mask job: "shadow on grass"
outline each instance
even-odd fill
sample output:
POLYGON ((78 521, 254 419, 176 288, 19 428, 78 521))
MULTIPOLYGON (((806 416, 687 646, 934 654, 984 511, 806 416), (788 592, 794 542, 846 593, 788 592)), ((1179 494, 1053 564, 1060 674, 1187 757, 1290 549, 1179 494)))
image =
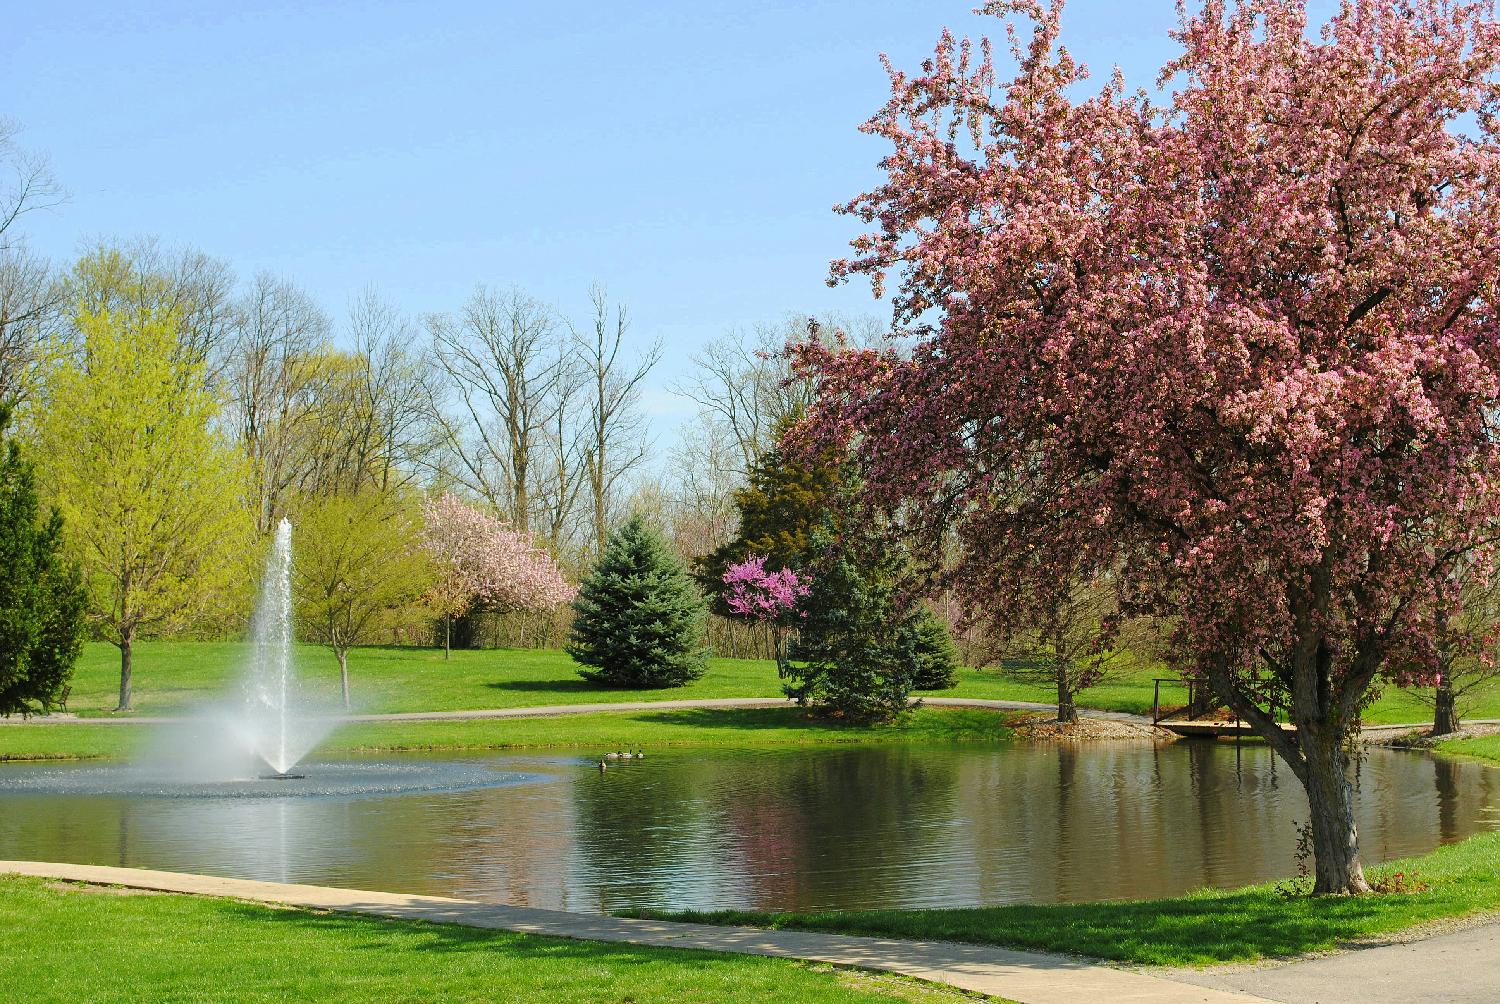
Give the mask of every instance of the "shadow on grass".
POLYGON ((1357 939, 1473 909, 1468 896, 1451 887, 1420 895, 1389 895, 1354 897, 1285 897, 1265 888, 1227 893, 1206 893, 1168 900, 906 911, 862 911, 796 914, 725 911, 711 913, 639 911, 632 915, 687 921, 987 944, 1046 952, 1060 952, 1147 965, 1198 965, 1283 957, 1333 949, 1357 939))
POLYGON ((516 961, 543 960, 615 965, 735 963, 736 955, 696 949, 632 945, 627 943, 593 941, 465 926, 462 921, 471 915, 469 911, 455 911, 453 918, 407 919, 310 910, 299 908, 279 909, 256 904, 224 901, 220 908, 241 920, 278 928, 277 937, 301 938, 306 936, 337 940, 341 952, 352 950, 382 953, 393 950, 457 953, 491 953, 501 950, 516 961))
POLYGON ((634 712, 635 719, 653 724, 696 729, 744 730, 793 730, 871 740, 896 739, 939 743, 1004 740, 1013 735, 1007 725, 1008 715, 987 710, 942 708, 908 713, 892 722, 874 724, 826 717, 804 708, 789 706, 760 708, 697 708, 634 712))
MULTIPOLYGON (((490 689, 523 693, 549 693, 576 694, 586 692, 597 692, 602 688, 581 679, 523 680, 505 680, 488 682, 483 685, 490 689)), ((627 693, 630 691, 609 691, 609 693, 627 693)))
POLYGON ((771 707, 767 708, 709 708, 667 709, 660 711, 639 711, 632 714, 636 719, 654 724, 696 729, 737 729, 741 730, 800 729, 841 732, 867 732, 871 730, 856 725, 835 723, 817 717, 804 709, 793 707, 771 707))

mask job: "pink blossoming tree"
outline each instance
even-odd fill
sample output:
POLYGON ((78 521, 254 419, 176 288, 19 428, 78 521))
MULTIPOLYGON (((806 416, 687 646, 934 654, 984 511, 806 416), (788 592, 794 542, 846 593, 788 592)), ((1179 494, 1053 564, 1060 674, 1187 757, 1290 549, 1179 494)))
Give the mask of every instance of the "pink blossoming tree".
POLYGON ((437 570, 436 582, 427 594, 429 605, 445 619, 445 659, 450 655, 452 619, 474 608, 544 612, 569 601, 576 591, 545 552, 535 547, 526 536, 509 528, 506 523, 448 493, 423 503, 423 543, 437 570))
POLYGON ((1074 98, 1085 72, 1059 44, 1060 3, 994 0, 987 12, 1028 18, 1033 30, 1010 28, 1016 76, 1000 83, 989 46, 943 38, 916 75, 891 69, 892 98, 864 129, 890 142, 882 184, 843 207, 871 228, 831 277, 896 275, 895 320, 915 336, 902 351, 799 351, 823 393, 800 433, 809 445, 846 447, 860 464, 865 499, 935 547, 954 531, 963 549, 951 576, 969 604, 999 624, 1033 622, 1077 576, 1109 577, 1125 610, 1175 616, 1180 657, 1289 764, 1310 799, 1317 893, 1364 893, 1345 742, 1392 652, 1429 653, 1449 563, 1481 559, 1497 523, 1500 219, 1496 72, 1500 42, 1491 2, 1347 0, 1320 33, 1309 33, 1304 4, 1290 0, 1211 0, 1182 16, 1166 99, 1127 92, 1117 74, 1090 98, 1074 98), (1265 698, 1273 691, 1289 704, 1294 733, 1277 727, 1265 698))
POLYGON ((798 602, 808 596, 811 588, 811 578, 805 573, 800 574, 790 568, 767 573, 765 567, 766 557, 751 555, 743 562, 730 565, 723 575, 725 604, 732 614, 765 624, 771 629, 775 656, 779 667, 783 665, 786 635, 793 628, 798 617, 798 602))

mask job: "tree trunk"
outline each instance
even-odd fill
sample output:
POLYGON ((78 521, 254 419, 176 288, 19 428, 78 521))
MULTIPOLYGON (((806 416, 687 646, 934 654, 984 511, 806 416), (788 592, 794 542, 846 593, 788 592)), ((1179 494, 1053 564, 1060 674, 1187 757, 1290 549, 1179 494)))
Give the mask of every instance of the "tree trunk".
POLYGON ((341 649, 336 652, 340 668, 341 690, 343 705, 347 711, 350 707, 350 694, 347 664, 347 650, 341 649))
POLYGON ((1348 774, 1348 756, 1336 731, 1308 727, 1299 722, 1299 731, 1305 762, 1303 781, 1310 807, 1315 871, 1314 894, 1358 894, 1370 892, 1371 888, 1364 877, 1358 849, 1358 841, 1353 809, 1353 793, 1348 774))
POLYGON ((1076 724, 1079 720, 1073 693, 1064 679, 1060 678, 1058 689, 1058 703, 1057 722, 1067 724, 1076 724))
MULTIPOLYGON (((1319 672, 1313 660, 1328 660, 1327 646, 1302 646, 1306 654, 1293 688, 1292 717, 1296 730, 1293 734, 1283 729, 1268 711, 1236 686, 1230 664, 1224 659, 1208 667, 1208 680, 1216 696, 1254 729, 1290 767, 1304 789, 1309 804, 1315 873, 1314 894, 1360 894, 1372 891, 1363 874, 1354 819, 1353 793, 1348 774, 1349 758, 1344 746, 1347 722, 1340 721, 1341 708, 1335 698, 1324 697, 1327 675, 1319 672)), ((1362 694, 1373 671, 1367 670, 1357 691, 1362 694)))
POLYGON ((1445 673, 1440 677, 1435 694, 1435 714, 1432 735, 1437 736, 1449 735, 1460 730, 1460 721, 1456 709, 1456 698, 1450 677, 1445 673))
POLYGON ((445 662, 451 658, 451 629, 452 619, 451 612, 445 613, 444 621, 445 629, 444 642, 445 662))
POLYGON ((133 629, 122 631, 119 645, 121 660, 121 668, 119 688, 119 697, 116 711, 132 711, 132 668, 133 646, 133 629))
POLYGON ((1063 654, 1063 639, 1059 636, 1054 641, 1055 676, 1057 688, 1057 722, 1065 724, 1075 724, 1079 721, 1075 701, 1075 689, 1068 658, 1063 654))

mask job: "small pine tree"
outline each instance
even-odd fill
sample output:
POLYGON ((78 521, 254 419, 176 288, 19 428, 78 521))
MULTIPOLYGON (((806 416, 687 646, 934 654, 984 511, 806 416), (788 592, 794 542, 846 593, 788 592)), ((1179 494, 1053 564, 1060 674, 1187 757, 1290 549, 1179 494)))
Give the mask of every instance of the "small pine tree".
POLYGON ((801 705, 811 706, 833 717, 864 721, 887 721, 906 711, 918 664, 917 647, 919 635, 911 612, 897 607, 895 564, 890 559, 864 560, 848 551, 827 549, 813 576, 811 592, 801 606, 805 616, 780 672, 788 681, 782 689, 801 705))
POLYGON ((703 644, 706 606, 679 560, 638 515, 611 535, 600 559, 581 585, 573 606, 575 615, 566 652, 585 667, 578 672, 592 683, 613 687, 650 688, 681 686, 702 676, 706 668, 707 651, 703 644))
MULTIPOLYGON (((62 518, 55 508, 44 518, 40 518, 34 468, 13 438, 0 443, 0 715, 44 713, 66 701, 73 666, 81 650, 87 595, 77 568, 62 560, 62 518)), ((9 425, 10 409, 0 403, 0 437, 9 425)))
POLYGON ((947 625, 924 604, 915 609, 905 628, 912 633, 910 642, 915 662, 912 689, 922 691, 950 689, 958 685, 958 654, 947 625))

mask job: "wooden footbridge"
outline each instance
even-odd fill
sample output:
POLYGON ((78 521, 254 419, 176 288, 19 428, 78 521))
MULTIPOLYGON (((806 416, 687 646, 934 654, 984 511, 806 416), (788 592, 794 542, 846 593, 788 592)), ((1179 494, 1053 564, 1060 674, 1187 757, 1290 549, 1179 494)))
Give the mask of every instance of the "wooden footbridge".
MULTIPOLYGON (((1259 736, 1253 727, 1239 719, 1224 719, 1209 717, 1225 709, 1214 704, 1205 688, 1196 681, 1177 678, 1155 678, 1154 685, 1152 724, 1185 737, 1220 738, 1250 736, 1259 736), (1162 684, 1185 686, 1188 692, 1187 704, 1178 707, 1164 707, 1161 702, 1162 684)), ((1295 731, 1295 726, 1289 723, 1278 723, 1283 730, 1295 731)))

